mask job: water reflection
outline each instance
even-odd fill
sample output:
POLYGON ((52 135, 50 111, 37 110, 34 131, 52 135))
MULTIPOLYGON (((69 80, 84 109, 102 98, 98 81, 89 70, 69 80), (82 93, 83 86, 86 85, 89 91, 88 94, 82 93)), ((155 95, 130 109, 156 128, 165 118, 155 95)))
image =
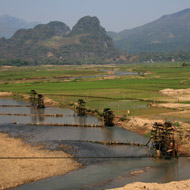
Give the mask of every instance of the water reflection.
POLYGON ((168 179, 166 180, 172 181, 174 178, 175 177, 178 175, 178 169, 179 171, 178 165, 178 161, 177 160, 173 160, 173 163, 170 162, 171 164, 170 163, 167 169, 165 169, 165 172, 168 177, 168 179))
POLYGON ((163 182, 166 182, 171 181, 177 178, 178 178, 179 168, 180 170, 178 163, 179 165, 179 161, 178 159, 175 159, 171 160, 158 160, 157 163, 159 166, 160 164, 159 168, 155 169, 158 171, 156 172, 159 177, 159 180, 163 182))
POLYGON ((38 119, 40 123, 44 123, 45 118, 44 115, 44 109, 37 109, 37 111, 38 119))
POLYGON ((34 107, 31 107, 30 110, 31 117, 31 121, 32 123, 36 123, 37 121, 37 117, 35 109, 36 110, 34 107))
POLYGON ((114 133, 113 128, 108 128, 107 131, 107 133, 102 133, 104 134, 104 138, 107 140, 114 140, 114 133))
POLYGON ((81 125, 85 125, 86 123, 86 117, 84 116, 79 116, 75 119, 75 123, 77 123, 81 125))
MULTIPOLYGON (((12 115, 0 115, 0 124, 11 123, 19 123, 23 124, 32 123, 40 123, 42 124, 47 123, 47 124, 51 123, 60 124, 78 124, 82 125, 89 124, 95 124, 100 125, 101 123, 96 117, 90 116, 88 115, 84 117, 80 117, 74 114, 74 111, 70 109, 65 108, 65 109, 50 107, 43 109, 36 109, 32 107, 28 106, 30 107, 0 107, 0 113, 7 113, 14 114, 12 115), (60 115, 60 114, 64 115, 61 117, 56 117, 52 116, 56 114, 60 115), (23 114, 27 114, 27 116, 23 116, 23 114), (14 115, 15 114, 21 114, 19 115, 14 115)), ((0 99, 0 105, 21 105, 26 105, 22 102, 19 104, 19 102, 18 101, 10 100, 6 100, 0 99)))
POLYGON ((44 113, 45 115, 45 110, 43 109, 37 109, 33 107, 31 107, 30 110, 31 118, 31 122, 34 123, 44 123, 45 118, 44 113))

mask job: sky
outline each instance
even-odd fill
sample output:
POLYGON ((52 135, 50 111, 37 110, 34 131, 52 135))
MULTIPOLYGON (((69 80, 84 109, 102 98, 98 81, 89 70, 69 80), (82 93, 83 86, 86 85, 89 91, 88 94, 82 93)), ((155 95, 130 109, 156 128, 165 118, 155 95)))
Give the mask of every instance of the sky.
POLYGON ((125 29, 130 29, 147 23, 155 20, 159 18, 164 15, 171 14, 190 7, 190 0, 0 0, 0 15, 9 15, 23 19, 27 21, 37 21, 43 23, 47 23, 50 21, 61 21, 68 25, 71 29, 81 17, 88 15, 93 16, 97 16, 100 21, 102 26, 108 31, 113 31, 117 32, 121 31, 125 29))

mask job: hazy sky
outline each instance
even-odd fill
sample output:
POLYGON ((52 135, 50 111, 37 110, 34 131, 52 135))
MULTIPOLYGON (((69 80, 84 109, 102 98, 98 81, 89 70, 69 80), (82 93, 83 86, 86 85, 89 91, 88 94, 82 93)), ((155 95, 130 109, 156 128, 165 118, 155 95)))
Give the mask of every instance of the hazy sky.
POLYGON ((108 31, 115 31, 117 32, 125 29, 129 29, 147 23, 156 19, 166 14, 170 14, 190 7, 190 0, 0 0, 0 15, 6 14, 20 18, 24 19, 27 21, 38 21, 44 23, 55 20, 61 21, 65 23, 72 28, 75 23, 82 17, 88 15, 93 16, 97 16, 100 20, 103 27, 108 31))

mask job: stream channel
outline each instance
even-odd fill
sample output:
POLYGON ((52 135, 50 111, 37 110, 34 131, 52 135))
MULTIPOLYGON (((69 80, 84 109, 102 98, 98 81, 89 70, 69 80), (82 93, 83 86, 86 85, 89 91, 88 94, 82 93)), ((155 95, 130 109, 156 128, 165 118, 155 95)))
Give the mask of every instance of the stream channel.
POLYGON ((47 148, 53 150, 60 150, 59 148, 61 144, 73 146, 71 147, 73 148, 64 150, 74 155, 78 161, 83 163, 84 167, 80 169, 61 176, 57 176, 22 185, 11 189, 22 190, 44 190, 42 189, 51 190, 98 190, 124 186, 125 184, 137 181, 146 182, 158 182, 163 183, 178 180, 190 179, 190 159, 186 158, 182 158, 167 160, 157 159, 145 156, 152 155, 148 147, 143 147, 124 145, 120 145, 114 146, 98 144, 84 141, 105 141, 110 140, 140 143, 144 144, 149 140, 145 137, 118 127, 95 128, 73 127, 47 126, 42 126, 26 125, 26 123, 38 123, 42 124, 49 123, 66 123, 73 124, 77 123, 82 124, 100 124, 101 122, 94 116, 79 117, 74 114, 73 110, 50 107, 40 110, 35 110, 29 107, 27 107, 28 103, 20 101, 7 99, 0 99, 0 105, 17 105, 23 107, 0 107, 0 113, 25 114, 33 114, 30 116, 0 115, 0 132, 5 132, 14 137, 20 137, 27 143, 32 145, 41 144, 47 148), (43 114, 63 114, 63 117, 47 117, 43 114), (11 124, 16 121, 18 125, 11 124), (126 158, 131 156, 136 158, 126 158))

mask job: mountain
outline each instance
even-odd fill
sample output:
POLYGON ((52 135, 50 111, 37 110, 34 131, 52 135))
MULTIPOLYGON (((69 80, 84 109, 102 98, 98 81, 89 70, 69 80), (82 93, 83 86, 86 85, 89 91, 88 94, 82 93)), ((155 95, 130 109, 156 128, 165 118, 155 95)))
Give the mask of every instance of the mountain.
POLYGON ((32 29, 21 29, 16 32, 13 36, 10 41, 19 42, 25 40, 35 41, 44 40, 48 39, 54 36, 63 36, 67 35, 71 31, 69 27, 65 24, 61 22, 55 21, 53 21, 47 24, 41 24, 36 26, 32 29))
POLYGON ((78 59, 82 58, 87 59, 91 57, 98 58, 104 58, 102 59, 109 58, 113 58, 117 56, 118 56, 118 52, 114 46, 114 45, 111 38, 107 35, 107 33, 104 28, 100 25, 100 22, 97 17, 94 17, 86 16, 82 18, 81 18, 73 28, 70 34, 69 35, 70 38, 80 38, 80 44, 70 47, 70 51, 77 52, 74 56, 78 59))
POLYGON ((116 47, 129 53, 150 52, 160 52, 183 51, 190 51, 190 9, 186 9, 179 12, 172 14, 163 16, 159 19, 155 21, 133 29, 121 31, 120 33, 108 32, 108 35, 112 37, 114 41, 116 47))
POLYGON ((84 33, 90 33, 95 34, 106 35, 106 32, 104 28, 102 26, 101 28, 100 22, 97 17, 94 17, 86 16, 82 18, 81 18, 73 28, 71 34, 72 35, 84 33))
POLYGON ((26 28, 31 28, 40 23, 36 22, 27 22, 21 19, 18 19, 18 18, 7 15, 2 15, 4 16, 0 16, 0 37, 10 38, 18 29, 24 28, 28 29, 26 28))
POLYGON ((96 61, 103 59, 111 59, 116 57, 119 53, 114 46, 111 38, 107 34, 104 28, 100 26, 100 22, 97 17, 85 16, 78 21, 72 30, 65 24, 61 22, 55 21, 51 22, 47 24, 42 24, 38 25, 31 29, 20 29, 9 39, 0 38, 0 59, 17 59, 39 61, 47 63, 56 63, 58 64, 76 62, 92 62, 96 61))

